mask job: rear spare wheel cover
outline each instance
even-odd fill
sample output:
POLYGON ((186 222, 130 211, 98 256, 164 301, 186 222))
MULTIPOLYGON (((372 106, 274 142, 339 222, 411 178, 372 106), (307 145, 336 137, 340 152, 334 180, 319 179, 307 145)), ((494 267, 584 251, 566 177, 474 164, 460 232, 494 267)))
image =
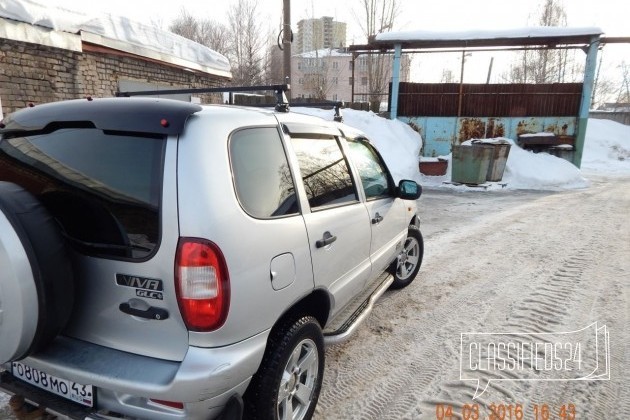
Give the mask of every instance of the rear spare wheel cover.
POLYGON ((0 211, 0 348, 0 364, 15 359, 25 354, 30 347, 35 337, 39 315, 38 308, 38 295, 29 260, 26 251, 12 225, 2 211, 0 211))
POLYGON ((74 281, 72 269, 65 241, 54 219, 37 198, 19 186, 8 182, 0 182, 0 363, 23 358, 42 349, 52 341, 63 329, 71 316, 74 300, 74 281))

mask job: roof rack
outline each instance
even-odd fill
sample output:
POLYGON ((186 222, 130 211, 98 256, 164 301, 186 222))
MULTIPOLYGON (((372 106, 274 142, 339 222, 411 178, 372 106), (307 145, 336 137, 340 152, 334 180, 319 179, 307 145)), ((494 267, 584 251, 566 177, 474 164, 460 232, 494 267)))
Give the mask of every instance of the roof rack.
POLYGON ((342 101, 325 101, 321 102, 314 102, 296 103, 292 103, 291 106, 302 107, 325 107, 332 106, 335 112, 333 120, 337 122, 343 122, 343 117, 341 113, 341 108, 345 107, 344 102, 342 101))
MULTIPOLYGON (((330 106, 334 108, 335 112, 333 120, 337 122, 343 122, 343 117, 340 110, 344 106, 344 102, 339 101, 310 102, 289 104, 288 100, 285 93, 290 89, 290 85, 288 84, 268 85, 246 86, 218 87, 206 88, 167 89, 163 90, 131 91, 116 92, 115 97, 148 96, 200 93, 222 93, 269 91, 274 91, 276 95, 276 99, 275 110, 279 112, 288 112, 291 105, 303 107, 319 107, 330 106)), ((270 104, 249 105, 249 106, 260 107, 273 106, 270 104)))
POLYGON ((245 92, 268 91, 274 91, 276 95, 276 99, 275 110, 279 112, 289 112, 289 104, 285 92, 291 89, 289 84, 282 84, 280 85, 269 85, 247 86, 218 87, 208 88, 169 89, 165 90, 130 91, 120 92, 116 92, 115 96, 120 97, 145 96, 200 93, 245 92))

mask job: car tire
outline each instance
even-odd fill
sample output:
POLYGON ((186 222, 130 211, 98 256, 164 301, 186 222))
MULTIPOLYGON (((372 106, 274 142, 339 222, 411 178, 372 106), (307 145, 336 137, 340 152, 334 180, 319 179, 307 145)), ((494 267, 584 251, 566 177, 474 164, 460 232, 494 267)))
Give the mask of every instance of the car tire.
POLYGON ((260 368, 253 378, 245 395, 245 419, 272 419, 277 420, 285 418, 308 419, 312 417, 319 395, 323 378, 324 362, 324 345, 321 327, 313 316, 304 316, 294 321, 284 322, 272 331, 260 368))
POLYGON ((33 195, 17 185, 6 182, 0 182, 0 283, 0 363, 21 359, 45 347, 59 334, 70 318, 74 301, 74 282, 72 268, 64 239, 53 217, 33 195))
POLYGON ((390 267, 390 272, 394 275, 394 280, 389 288, 393 289, 400 289, 409 285, 415 278, 422 264, 424 248, 423 238, 419 229, 412 224, 408 229, 408 234, 402 251, 390 267))

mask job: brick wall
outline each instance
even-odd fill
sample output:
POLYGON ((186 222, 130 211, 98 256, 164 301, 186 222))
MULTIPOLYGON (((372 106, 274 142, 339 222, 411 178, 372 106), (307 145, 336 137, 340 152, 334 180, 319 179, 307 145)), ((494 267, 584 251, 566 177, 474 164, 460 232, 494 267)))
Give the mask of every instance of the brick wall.
MULTIPOLYGON (((31 103, 36 104, 69 99, 88 97, 112 97, 118 89, 118 80, 120 79, 190 88, 218 86, 225 83, 227 79, 192 72, 179 68, 126 55, 121 55, 113 51, 107 52, 77 52, 29 43, 4 39, 0 39, 0 97, 4 115, 24 107, 31 103)), ((205 103, 220 101, 217 95, 199 95, 205 103)))

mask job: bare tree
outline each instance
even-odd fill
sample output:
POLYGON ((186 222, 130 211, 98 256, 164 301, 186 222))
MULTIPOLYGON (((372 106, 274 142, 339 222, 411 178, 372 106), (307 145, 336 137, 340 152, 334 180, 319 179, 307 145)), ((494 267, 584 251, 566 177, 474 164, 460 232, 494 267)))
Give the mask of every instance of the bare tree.
MULTIPOLYGON (((575 55, 564 49, 550 49, 541 48, 533 50, 526 50, 520 53, 516 61, 511 67, 508 77, 509 82, 520 83, 562 83, 577 80, 583 71, 583 65, 575 60, 575 55)), ((543 0, 540 14, 536 23, 541 26, 567 26, 567 15, 560 0, 543 0)))
POLYGON ((443 69, 442 72, 441 81, 439 82, 444 83, 453 83, 455 82, 455 78, 454 73, 451 69, 443 69))
POLYGON ((265 52, 268 36, 264 32, 258 12, 256 0, 239 0, 231 5, 228 14, 228 19, 231 30, 230 50, 228 56, 232 64, 233 84, 238 85, 257 85, 262 84, 264 77, 265 52))
MULTIPOLYGON (((399 4, 397 0, 358 0, 360 4, 360 12, 356 16, 358 23, 367 39, 369 40, 377 34, 377 33, 392 29, 396 18, 399 12, 399 4)), ((369 100, 378 111, 376 105, 380 103, 388 89, 391 61, 391 55, 374 54, 367 57, 368 86, 367 84, 369 100)))
POLYGON ((630 66, 623 60, 619 66, 621 72, 622 80, 618 92, 617 99, 617 103, 623 103, 625 104, 630 103, 630 66))
POLYGON ((170 26, 171 31, 208 47, 226 56, 230 61, 232 69, 232 83, 236 85, 260 85, 266 81, 266 70, 271 62, 271 58, 268 47, 269 39, 263 28, 263 23, 258 14, 257 3, 253 0, 239 0, 230 6, 228 13, 228 27, 216 21, 200 19, 194 16, 184 9, 180 10, 180 14, 170 26))
POLYGON ((229 41, 230 37, 226 26, 216 21, 205 19, 199 19, 192 15, 184 8, 182 8, 179 15, 171 24, 169 28, 171 32, 192 40, 224 55, 229 52, 229 41))

